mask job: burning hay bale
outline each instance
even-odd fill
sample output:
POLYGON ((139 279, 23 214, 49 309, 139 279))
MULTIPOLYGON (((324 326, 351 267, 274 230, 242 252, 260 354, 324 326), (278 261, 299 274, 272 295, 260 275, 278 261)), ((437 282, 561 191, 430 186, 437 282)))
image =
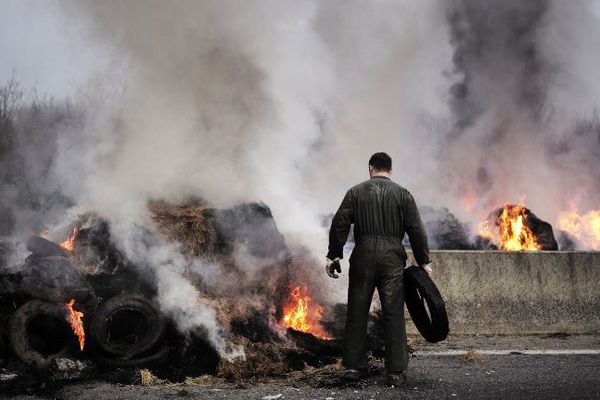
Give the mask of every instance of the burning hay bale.
POLYGON ((548 223, 540 219, 528 209, 521 205, 517 205, 505 204, 504 206, 491 213, 488 217, 481 225, 479 235, 481 244, 493 242, 500 250, 509 251, 536 251, 540 250, 553 251, 558 251, 558 245, 553 233, 552 226, 548 223))

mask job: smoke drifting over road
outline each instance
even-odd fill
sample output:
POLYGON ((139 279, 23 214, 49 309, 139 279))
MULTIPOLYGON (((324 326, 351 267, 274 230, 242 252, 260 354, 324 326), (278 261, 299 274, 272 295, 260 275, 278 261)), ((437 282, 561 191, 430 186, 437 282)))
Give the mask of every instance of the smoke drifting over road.
MULTIPOLYGON (((326 1, 175 1, 61 1, 64 17, 80 21, 68 31, 93 46, 108 46, 120 62, 114 71, 103 71, 103 76, 118 77, 119 91, 105 90, 113 84, 110 78, 87 91, 83 123, 69 126, 67 136, 55 138, 51 179, 74 213, 91 210, 108 220, 126 255, 162 273, 161 304, 183 320, 219 332, 209 309, 181 309, 184 300, 172 294, 182 287, 195 291, 186 284, 177 248, 159 246, 151 250, 138 248, 134 226, 152 226, 147 209, 148 200, 182 201, 200 196, 214 206, 226 206, 249 200, 262 200, 271 207, 275 220, 289 242, 305 244, 320 261, 325 253, 326 233, 320 219, 337 207, 345 189, 366 177, 366 161, 374 151, 388 151, 395 161, 395 179, 412 191, 419 203, 448 208, 462 220, 477 223, 505 201, 523 201, 542 218, 551 221, 574 199, 582 209, 597 207, 600 202, 600 124, 597 113, 600 80, 593 66, 599 65, 600 7, 585 1, 382 1, 370 2, 326 1)), ((223 354, 235 354, 217 336, 212 337, 223 354)))

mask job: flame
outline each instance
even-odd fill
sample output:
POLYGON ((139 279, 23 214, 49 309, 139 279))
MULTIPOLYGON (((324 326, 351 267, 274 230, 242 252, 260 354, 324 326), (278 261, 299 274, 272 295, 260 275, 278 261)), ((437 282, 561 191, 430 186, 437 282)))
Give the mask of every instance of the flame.
POLYGON ((75 238, 77 234, 78 230, 77 226, 76 228, 73 228, 72 234, 63 242, 59 243, 59 247, 60 246, 69 251, 73 251, 74 250, 75 238))
POLYGON ((600 249, 600 210, 592 210, 582 214, 578 211, 576 204, 572 201, 570 209, 559 213, 557 225, 559 229, 567 232, 575 237, 579 242, 592 249, 600 249))
POLYGON ((323 329, 320 325, 320 321, 322 317, 323 307, 320 305, 311 305, 312 299, 307 295, 308 289, 306 286, 292 286, 288 303, 284 308, 284 315, 281 324, 286 327, 302 332, 309 333, 317 337, 324 339, 332 339, 323 329))
POLYGON ((504 204, 502 211, 496 222, 499 231, 494 232, 490 229, 487 221, 481 223, 479 235, 485 238, 493 239, 501 250, 508 251, 538 251, 541 247, 537 242, 536 237, 525 223, 527 216, 525 213, 525 208, 523 204, 516 205, 504 204))
POLYGON ((68 321, 74 333, 78 338, 81 352, 83 351, 85 342, 85 333, 82 318, 84 315, 84 313, 73 309, 73 306, 76 300, 71 299, 69 303, 65 304, 68 312, 68 321))

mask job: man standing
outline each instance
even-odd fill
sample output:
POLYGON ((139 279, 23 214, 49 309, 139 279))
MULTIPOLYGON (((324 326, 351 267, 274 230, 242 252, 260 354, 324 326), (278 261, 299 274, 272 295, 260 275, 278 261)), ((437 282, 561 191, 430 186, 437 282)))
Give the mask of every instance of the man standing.
POLYGON ((405 373, 408 363, 404 309, 403 271, 407 257, 402 242, 404 235, 408 234, 416 262, 430 273, 428 242, 415 201, 409 191, 390 180, 392 161, 389 155, 381 152, 373 154, 369 161, 369 171, 370 179, 351 188, 346 194, 334 218, 330 229, 326 271, 331 278, 338 278, 336 271, 341 273, 339 260, 343 258, 343 251, 352 223, 354 227, 355 246, 350 259, 348 305, 344 338, 343 364, 346 369, 344 377, 348 380, 358 380, 366 375, 368 370, 366 346, 367 322, 374 289, 377 288, 382 308, 385 345, 385 366, 389 385, 396 386, 406 383, 405 373))

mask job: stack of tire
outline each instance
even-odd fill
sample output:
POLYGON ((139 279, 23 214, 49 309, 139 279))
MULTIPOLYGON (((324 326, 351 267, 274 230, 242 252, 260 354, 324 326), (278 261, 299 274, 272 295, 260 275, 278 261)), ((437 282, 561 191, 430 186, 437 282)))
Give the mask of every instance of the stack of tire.
MULTIPOLYGON (((99 367, 107 369, 124 368, 154 368, 166 363, 170 349, 162 341, 165 328, 164 318, 152 302, 142 297, 134 295, 121 295, 103 302, 92 316, 90 326, 86 331, 86 351, 89 344, 91 357, 99 367)), ((66 319, 65 304, 47 302, 35 299, 25 303, 14 312, 8 324, 8 337, 12 353, 25 364, 39 370, 48 369, 54 359, 80 355, 76 340, 66 319)), ((4 344, 0 339, 0 360, 4 344)))
POLYGON ((155 304, 144 297, 133 295, 120 295, 107 300, 100 305, 94 314, 89 330, 89 336, 91 340, 92 358, 99 367, 107 369, 124 368, 154 368, 158 367, 166 362, 169 354, 169 347, 162 342, 165 329, 165 320, 155 304))

